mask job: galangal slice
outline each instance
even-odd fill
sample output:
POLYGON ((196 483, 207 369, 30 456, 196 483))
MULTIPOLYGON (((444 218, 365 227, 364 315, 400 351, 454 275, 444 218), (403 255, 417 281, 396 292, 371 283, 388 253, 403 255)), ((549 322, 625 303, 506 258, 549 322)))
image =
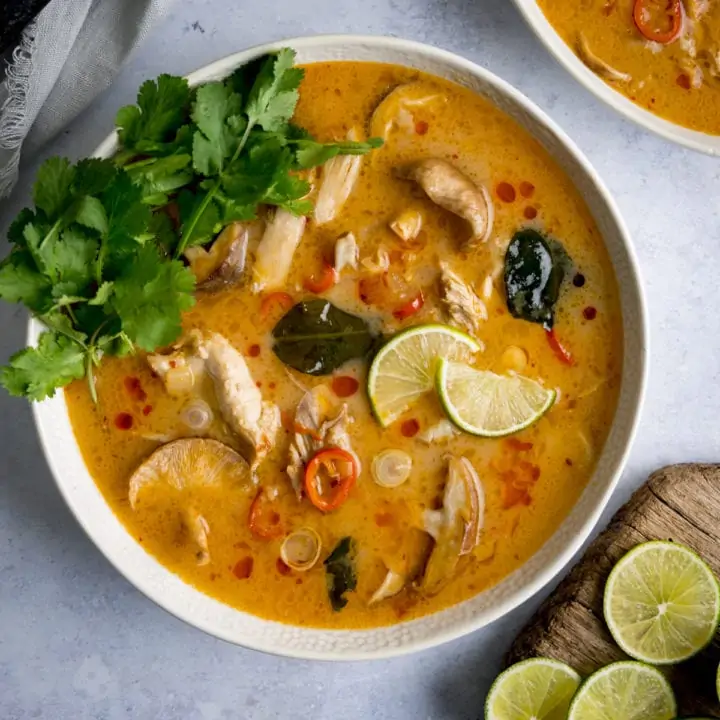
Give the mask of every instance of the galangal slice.
POLYGON ((144 491, 152 489, 162 494, 163 490, 174 489, 182 494, 183 521, 197 546, 197 560, 199 565, 206 565, 210 560, 208 537, 211 527, 194 505, 194 491, 204 488, 219 487, 240 489, 251 485, 251 473, 247 462, 236 452, 224 444, 211 439, 189 438, 173 441, 155 450, 135 471, 129 479, 129 502, 134 511, 138 508, 144 491))

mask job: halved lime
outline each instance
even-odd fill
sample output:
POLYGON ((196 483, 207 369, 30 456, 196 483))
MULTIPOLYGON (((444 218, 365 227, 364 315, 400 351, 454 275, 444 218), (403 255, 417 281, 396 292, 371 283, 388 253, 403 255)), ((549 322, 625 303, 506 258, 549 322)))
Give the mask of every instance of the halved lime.
POLYGON ((613 569, 607 581, 604 597, 604 616, 613 637, 622 650, 632 657, 653 664, 670 664, 680 662, 694 655, 708 645, 715 634, 720 616, 720 592, 717 581, 708 565, 692 550, 678 543, 653 541, 639 545, 626 554, 613 569))
POLYGON ((581 678, 572 668, 561 662, 546 658, 533 658, 518 663, 504 671, 494 682, 487 697, 485 709, 485 720, 565 720, 571 700, 581 682, 581 678))
POLYGON ((443 408, 453 423, 466 432, 483 437, 500 437, 515 433, 530 426, 546 413, 555 401, 556 392, 541 385, 535 381, 519 375, 499 375, 489 371, 478 370, 462 363, 443 360, 438 365, 437 388, 443 408))
POLYGON ((611 664, 593 674, 582 684, 571 702, 568 720, 671 720, 676 717, 677 708, 672 689, 668 681, 658 669, 639 662, 626 661, 611 664))
POLYGON ((368 377, 368 393, 372 409, 379 422, 386 427, 408 409, 423 395, 433 389, 438 359, 468 360, 481 349, 479 343, 461 331, 445 325, 434 324, 412 327, 396 335, 380 349, 371 366, 368 377))

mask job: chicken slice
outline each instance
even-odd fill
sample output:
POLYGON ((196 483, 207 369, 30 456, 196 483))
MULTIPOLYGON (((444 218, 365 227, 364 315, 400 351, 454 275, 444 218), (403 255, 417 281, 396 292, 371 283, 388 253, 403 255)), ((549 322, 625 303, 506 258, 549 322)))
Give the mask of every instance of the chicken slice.
POLYGON ((432 536, 435 543, 427 562, 419 589, 426 595, 434 595, 450 580, 462 556, 469 553, 477 546, 484 523, 485 509, 485 496, 483 486, 477 473, 468 458, 450 456, 448 463, 448 478, 444 492, 442 509, 435 511, 426 511, 424 515, 424 524, 426 532, 432 536))
MULTIPOLYGON (((353 190, 359 176, 363 160, 362 155, 346 155, 333 157, 323 165, 320 186, 315 204, 314 221, 319 226, 330 222, 337 217, 353 190)), ((357 142, 360 138, 358 132, 353 128, 348 134, 348 140, 357 142)))
POLYGON ((348 413, 347 405, 343 404, 338 411, 328 388, 321 385, 306 393, 297 406, 294 423, 295 432, 289 450, 288 466, 286 470, 298 499, 302 498, 305 468, 308 461, 320 450, 324 448, 336 447, 351 453, 355 458, 359 474, 360 468, 359 460, 353 450, 347 427, 351 420, 348 413))
POLYGON ((252 289, 255 294, 264 291, 272 291, 285 287, 292 263, 294 254, 302 239, 308 218, 301 216, 297 216, 283 209, 277 209, 267 225, 264 233, 256 252, 255 260, 252 271, 253 277, 252 289))
POLYGON ((456 273, 452 271, 447 263, 440 263, 441 273, 440 279, 442 300, 447 309, 452 324, 466 331, 474 337, 480 329, 480 322, 488 320, 488 312, 485 304, 469 285, 462 280, 456 273))
POLYGON ((354 269, 358 269, 359 253, 359 248, 354 234, 350 232, 342 236, 336 241, 334 257, 334 266, 336 273, 341 273, 344 268, 348 267, 354 269))
POLYGON ((211 379, 221 416, 238 441, 238 448, 254 469, 272 447, 281 424, 279 408, 274 403, 265 402, 250 373, 243 356, 221 335, 214 333, 205 335, 195 330, 189 338, 170 355, 148 355, 148 361, 152 369, 164 382, 170 393, 177 394, 191 391, 205 372, 211 379))
POLYGON ((437 158, 428 158, 395 169, 399 177, 416 182, 436 205, 468 221, 472 231, 471 237, 465 244, 465 249, 470 249, 488 240, 491 234, 494 221, 494 205, 486 188, 477 185, 453 165, 445 160, 437 158))

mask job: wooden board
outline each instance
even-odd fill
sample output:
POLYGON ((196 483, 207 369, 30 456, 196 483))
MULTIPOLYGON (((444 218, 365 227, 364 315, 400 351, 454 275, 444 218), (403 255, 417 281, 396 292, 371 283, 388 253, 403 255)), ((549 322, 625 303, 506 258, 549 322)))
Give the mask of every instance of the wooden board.
MULTIPOLYGON (((605 582, 612 567, 633 545, 653 539, 668 539, 686 544, 697 551, 720 578, 720 465, 673 465, 654 473, 647 482, 614 517, 609 526, 588 549, 580 561, 546 601, 515 640, 506 658, 507 665, 529 657, 538 656, 552 657, 568 663, 584 676, 611 662, 627 658, 614 643, 603 621, 602 602, 605 582)), ((720 659, 720 634, 716 636, 711 646, 691 660, 668 670, 678 701, 680 714, 720 717, 720 708, 715 689, 715 677, 720 659)))

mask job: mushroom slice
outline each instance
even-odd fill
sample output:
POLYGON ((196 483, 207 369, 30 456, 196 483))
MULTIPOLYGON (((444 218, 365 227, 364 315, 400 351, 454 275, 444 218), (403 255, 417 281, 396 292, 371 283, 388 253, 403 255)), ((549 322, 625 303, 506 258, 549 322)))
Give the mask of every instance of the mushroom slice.
POLYGON ((464 219, 470 224, 472 232, 471 238, 465 243, 465 249, 470 249, 489 240, 494 221, 494 205, 486 188, 477 185, 453 165, 445 160, 437 158, 428 158, 397 168, 396 172, 399 177, 416 182, 434 203, 446 210, 464 219))
MULTIPOLYGON (((219 487, 230 484, 242 487, 250 483, 250 473, 246 461, 236 452, 220 442, 208 439, 191 438, 173 441, 155 450, 135 471, 129 479, 129 501, 133 510, 137 509, 141 494, 149 488, 170 487, 182 492, 189 492, 206 487, 219 487)), ((197 554, 198 564, 203 565, 210 561, 208 542, 209 524, 187 498, 183 520, 198 547, 197 554)))
MULTIPOLYGON (((319 226, 330 222, 336 218, 352 192, 359 176, 363 159, 362 155, 345 155, 332 158, 323 165, 322 169, 320 186, 315 204, 314 221, 319 226)), ((360 139, 357 131, 353 128, 348 134, 348 140, 356 141, 360 139)))
POLYGON ((245 273, 249 236, 249 228, 244 223, 234 222, 224 228, 208 250, 201 247, 193 247, 186 250, 185 255, 196 278, 198 290, 215 291, 239 283, 245 273))
POLYGON ((336 447, 351 453, 355 457, 359 473, 360 465, 359 460, 353 450, 347 427, 350 421, 346 404, 338 410, 327 386, 319 385, 302 398, 296 410, 294 425, 295 432, 289 448, 289 458, 286 470, 298 499, 301 499, 306 463, 320 450, 326 447, 336 447))
POLYGON ((348 267, 355 270, 358 268, 359 256, 359 248, 354 234, 350 232, 342 236, 336 241, 335 250, 334 266, 336 273, 340 273, 344 268, 348 267))
POLYGON ((461 557, 473 550, 479 542, 485 514, 485 498, 483 486, 477 473, 468 458, 451 456, 448 461, 448 478, 444 493, 442 509, 435 511, 426 511, 424 515, 425 530, 434 538, 435 544, 430 554, 420 585, 420 591, 429 596, 435 595, 451 578, 461 557))
MULTIPOLYGON (((392 90, 374 110, 370 123, 371 136, 386 140, 394 127, 404 123, 406 115, 412 120, 412 111, 439 102, 446 102, 446 97, 436 89, 423 82, 413 82, 400 85, 392 90)), ((412 121, 407 124, 412 128, 412 121)))
POLYGON ((440 263, 441 273, 440 279, 442 300, 448 311, 452 324, 466 331, 473 336, 477 334, 480 328, 480 322, 489 319, 486 305, 468 284, 463 281, 455 272, 451 270, 447 263, 440 263))
POLYGON ((617 70, 600 58, 592 51, 583 32, 578 34, 576 46, 578 55, 582 61, 588 68, 606 81, 626 83, 632 81, 632 76, 617 70))
POLYGON ((403 588, 407 580, 406 576, 395 572, 389 569, 382 583, 369 600, 369 605, 373 605, 398 594, 403 588))
POLYGON ((277 209, 267 225, 257 250, 252 271, 253 277, 252 292, 273 291, 285 287, 290 270, 294 254, 303 237, 307 221, 307 217, 294 215, 286 210, 277 209))
POLYGON ((322 545, 321 540, 317 532, 311 528, 302 528, 293 532, 286 537, 281 546, 280 555, 283 562, 292 569, 301 572, 309 570, 316 564, 320 556, 322 545))

